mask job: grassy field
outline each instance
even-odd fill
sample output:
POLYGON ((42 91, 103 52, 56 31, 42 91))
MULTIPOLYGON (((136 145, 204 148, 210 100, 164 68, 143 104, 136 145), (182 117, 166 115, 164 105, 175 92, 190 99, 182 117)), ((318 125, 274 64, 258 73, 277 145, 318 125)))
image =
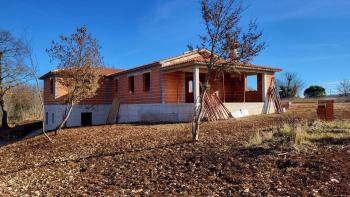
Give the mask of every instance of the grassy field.
POLYGON ((350 119, 350 104, 336 104, 336 123, 325 123, 316 121, 316 103, 311 103, 295 104, 288 113, 256 116, 235 120, 205 123, 201 127, 200 142, 191 143, 191 124, 141 125, 117 125, 67 129, 52 137, 55 142, 51 143, 44 137, 40 136, 0 148, 0 193, 4 196, 22 196, 26 194, 33 196, 78 195, 109 196, 134 195, 203 195, 248 196, 254 195, 267 196, 306 196, 350 195, 350 144, 348 134, 348 126, 350 119), (324 139, 334 137, 336 140, 324 139))

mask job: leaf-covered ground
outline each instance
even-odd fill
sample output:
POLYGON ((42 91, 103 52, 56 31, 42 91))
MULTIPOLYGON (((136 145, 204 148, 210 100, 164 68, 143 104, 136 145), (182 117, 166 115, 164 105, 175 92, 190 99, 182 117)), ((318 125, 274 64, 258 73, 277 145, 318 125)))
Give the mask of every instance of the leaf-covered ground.
MULTIPOLYGON (((245 148, 245 145, 257 130, 277 126, 281 126, 285 123, 295 123, 315 118, 316 113, 315 104, 303 104, 295 107, 290 112, 280 115, 265 115, 233 120, 210 123, 204 123, 201 127, 200 141, 196 143, 191 142, 190 124, 142 125, 117 125, 67 129, 62 131, 56 136, 52 136, 54 143, 49 142, 44 136, 40 136, 5 146, 0 148, 0 190, 1 196, 55 196, 84 195, 91 196, 152 195, 193 195, 250 196, 254 195, 263 196, 293 196, 312 195, 316 196, 345 195, 350 195, 350 144, 339 145, 329 144, 324 144, 303 150, 288 149, 279 147, 255 148, 245 148)), ((350 119, 350 104, 336 104, 336 119, 350 119)))

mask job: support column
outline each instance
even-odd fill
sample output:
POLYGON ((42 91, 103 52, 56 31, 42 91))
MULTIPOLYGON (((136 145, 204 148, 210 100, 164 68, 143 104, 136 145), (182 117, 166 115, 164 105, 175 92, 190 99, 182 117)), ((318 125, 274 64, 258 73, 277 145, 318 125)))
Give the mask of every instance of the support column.
POLYGON ((243 100, 244 104, 246 101, 246 95, 247 83, 247 79, 246 74, 243 74, 244 81, 244 85, 243 100))
POLYGON ((198 98, 200 94, 200 87, 199 70, 199 66, 194 66, 193 71, 193 89, 194 103, 199 104, 195 102, 199 102, 198 101, 197 97, 198 98))
POLYGON ((267 84, 267 80, 266 80, 267 78, 265 73, 263 73, 262 76, 262 101, 265 102, 266 102, 267 98, 267 89, 268 85, 267 84))

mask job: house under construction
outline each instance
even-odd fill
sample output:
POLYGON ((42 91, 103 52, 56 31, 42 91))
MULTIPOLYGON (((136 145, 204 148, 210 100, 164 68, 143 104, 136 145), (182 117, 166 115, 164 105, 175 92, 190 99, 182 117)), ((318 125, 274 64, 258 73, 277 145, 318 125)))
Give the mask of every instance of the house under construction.
MULTIPOLYGON (((205 61, 200 53, 204 51, 191 51, 180 55, 126 70, 108 69, 103 69, 104 77, 95 97, 83 101, 74 107, 71 115, 67 123, 68 127, 105 124, 110 123, 155 122, 188 122, 192 120, 197 98, 200 92, 200 85, 204 80, 207 71, 205 61)), ((277 96, 274 86, 274 74, 282 70, 277 68, 253 65, 234 66, 239 74, 226 73, 210 80, 210 93, 214 94, 218 101, 223 103, 224 108, 235 118, 266 113, 273 113, 276 109, 280 112, 279 106, 272 107, 277 96), (252 88, 248 84, 253 84, 252 88)), ((45 130, 51 130, 56 128, 63 118, 66 106, 62 103, 66 91, 58 84, 59 70, 49 72, 41 77, 44 83, 45 130)))

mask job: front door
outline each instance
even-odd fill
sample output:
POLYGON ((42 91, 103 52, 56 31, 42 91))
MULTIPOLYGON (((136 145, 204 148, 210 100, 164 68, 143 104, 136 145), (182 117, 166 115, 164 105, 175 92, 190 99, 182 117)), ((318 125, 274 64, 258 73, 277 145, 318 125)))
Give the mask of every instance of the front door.
POLYGON ((186 76, 185 79, 185 97, 186 103, 194 103, 193 93, 194 89, 193 82, 193 76, 186 76))
POLYGON ((81 125, 84 126, 91 126, 92 124, 92 113, 90 112, 86 112, 88 113, 81 113, 81 125))

